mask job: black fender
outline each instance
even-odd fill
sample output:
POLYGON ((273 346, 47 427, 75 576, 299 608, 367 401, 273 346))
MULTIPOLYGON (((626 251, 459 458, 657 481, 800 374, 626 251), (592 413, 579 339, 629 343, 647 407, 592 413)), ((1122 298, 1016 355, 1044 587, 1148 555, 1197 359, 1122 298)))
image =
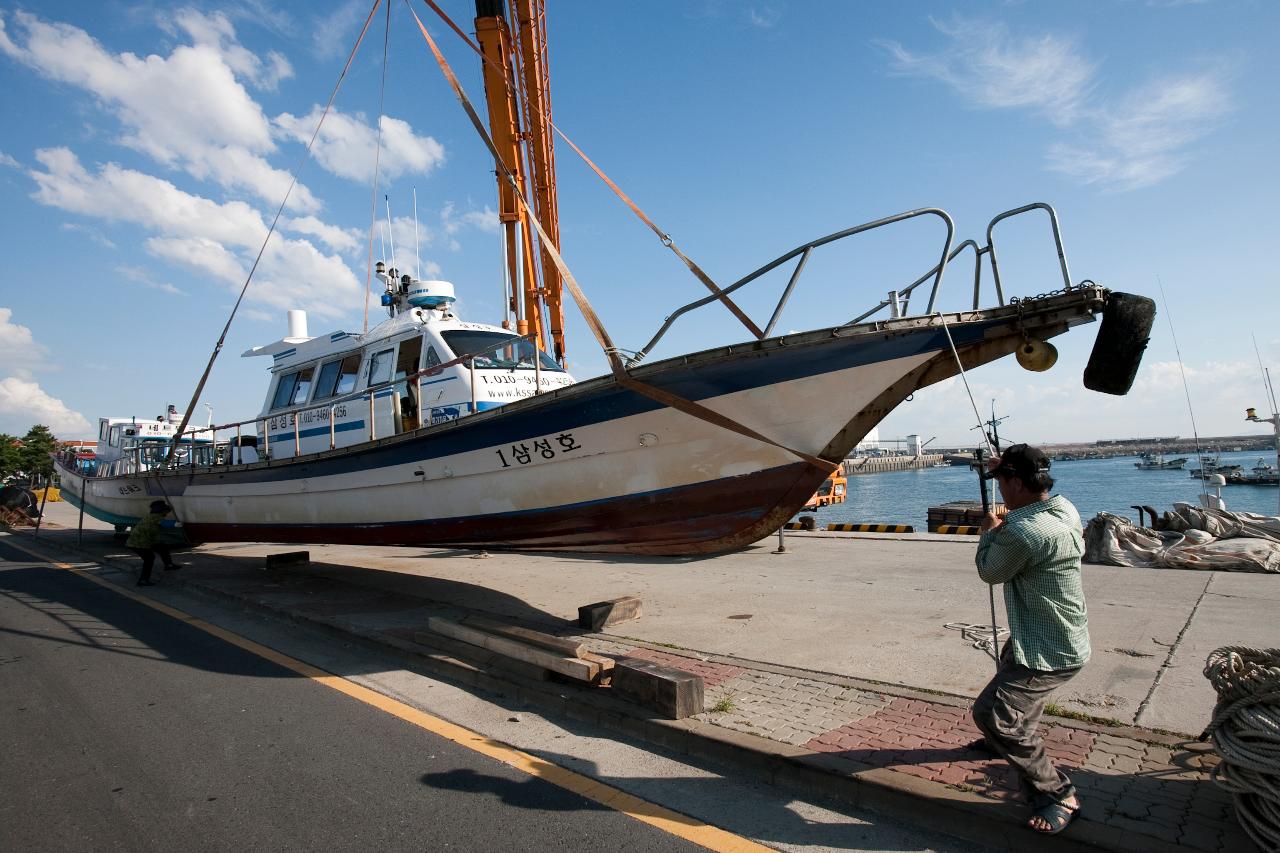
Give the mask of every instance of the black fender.
POLYGON ((1125 395, 1131 389, 1144 352, 1149 342, 1156 311, 1155 302, 1147 297, 1119 292, 1110 292, 1104 307, 1103 316, 1095 343, 1083 375, 1083 384, 1087 389, 1114 395, 1125 395))

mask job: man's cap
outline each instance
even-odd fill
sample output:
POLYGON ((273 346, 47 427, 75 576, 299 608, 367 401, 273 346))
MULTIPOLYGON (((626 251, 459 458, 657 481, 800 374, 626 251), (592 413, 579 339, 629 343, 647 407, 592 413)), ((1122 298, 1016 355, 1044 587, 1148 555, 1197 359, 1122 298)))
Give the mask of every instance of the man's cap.
POLYGON ((1032 480, 1036 474, 1048 472, 1051 467, 1051 459, 1039 448, 1024 444, 1016 444, 1008 447, 1000 454, 1000 462, 995 470, 995 474, 1015 477, 1025 480, 1032 480))
POLYGON ((170 505, 166 502, 162 500, 155 500, 150 505, 150 511, 153 513, 168 513, 171 509, 170 505))

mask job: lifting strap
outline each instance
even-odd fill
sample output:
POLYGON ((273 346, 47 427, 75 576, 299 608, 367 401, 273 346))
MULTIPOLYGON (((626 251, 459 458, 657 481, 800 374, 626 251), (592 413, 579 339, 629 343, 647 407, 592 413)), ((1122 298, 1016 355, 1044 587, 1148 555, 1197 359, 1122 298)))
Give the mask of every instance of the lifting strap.
MULTIPOLYGON (((838 464, 788 446, 771 439, 748 427, 702 405, 635 379, 628 374, 616 347, 555 246, 549 238, 528 202, 517 191, 516 196, 537 232, 543 248, 552 259, 589 327, 609 359, 613 376, 619 385, 709 423, 784 450, 829 474, 837 468, 838 464)), ((514 178, 506 168, 491 138, 444 56, 411 6, 410 11, 432 53, 465 112, 506 178, 514 186, 514 178)))
MULTIPOLYGON (((670 249, 707 288, 712 292, 757 339, 763 339, 766 335, 746 314, 701 268, 698 264, 682 252, 669 235, 658 227, 619 186, 604 173, 564 132, 561 128, 548 118, 548 122, 555 131, 597 175, 658 237, 664 246, 670 249)), ((433 0, 423 0, 485 63, 487 63, 502 75, 510 91, 513 87, 503 68, 497 67, 482 51, 433 0)))

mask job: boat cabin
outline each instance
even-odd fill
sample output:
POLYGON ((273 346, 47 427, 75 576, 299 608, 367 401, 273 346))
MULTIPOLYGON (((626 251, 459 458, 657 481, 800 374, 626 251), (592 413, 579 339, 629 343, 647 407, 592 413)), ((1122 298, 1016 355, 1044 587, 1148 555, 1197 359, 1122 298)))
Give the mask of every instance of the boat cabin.
MULTIPOLYGON (((138 473, 162 466, 183 416, 171 404, 166 414, 151 420, 140 420, 135 417, 123 418, 100 418, 98 438, 92 458, 77 455, 76 469, 92 476, 113 476, 138 473)), ((174 459, 180 464, 211 465, 221 461, 218 456, 225 453, 225 446, 216 447, 207 434, 203 438, 188 430, 180 439, 174 459)))
POLYGON ((496 326, 461 321, 453 312, 453 286, 447 282, 414 279, 378 263, 378 276, 388 287, 381 300, 391 316, 364 335, 339 331, 316 337, 307 336, 305 312, 289 311, 289 335, 274 343, 244 352, 244 357, 272 356, 271 379, 259 420, 259 454, 274 459, 325 451, 451 421, 523 398, 573 384, 574 380, 559 364, 527 338, 496 326))

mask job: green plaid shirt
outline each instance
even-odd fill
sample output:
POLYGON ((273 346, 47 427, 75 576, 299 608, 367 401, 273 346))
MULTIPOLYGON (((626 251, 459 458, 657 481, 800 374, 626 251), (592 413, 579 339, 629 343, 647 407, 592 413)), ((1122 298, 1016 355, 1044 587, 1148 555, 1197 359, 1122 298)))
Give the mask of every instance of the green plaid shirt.
POLYGON ((982 535, 977 549, 976 562, 980 577, 989 584, 1003 583, 1014 660, 1034 670, 1047 671, 1081 667, 1090 657, 1087 615, 1080 568, 1083 545, 1080 517, 1073 505, 1059 494, 1009 512, 1001 526, 982 535))

